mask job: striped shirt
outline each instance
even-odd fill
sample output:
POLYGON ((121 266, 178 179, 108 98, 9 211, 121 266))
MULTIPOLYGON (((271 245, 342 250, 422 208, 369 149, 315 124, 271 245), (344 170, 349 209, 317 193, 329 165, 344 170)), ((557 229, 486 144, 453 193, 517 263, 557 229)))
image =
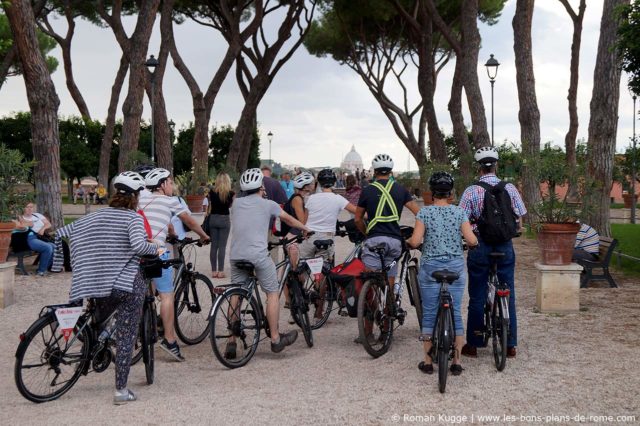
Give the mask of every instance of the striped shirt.
POLYGON ((173 216, 177 216, 183 213, 188 213, 188 209, 183 208, 177 198, 159 194, 145 194, 141 193, 138 205, 139 209, 143 210, 151 228, 152 234, 152 238, 161 242, 165 243, 169 225, 173 216))
POLYGON ((57 231, 55 236, 70 238, 71 261, 73 270, 70 299, 109 297, 113 289, 132 292, 134 279, 139 272, 140 256, 158 253, 156 245, 147 242, 142 217, 131 210, 111 208, 105 208, 77 220, 57 231))
POLYGON ((584 250, 589 253, 597 255, 599 254, 599 235, 596 230, 592 227, 586 224, 581 224, 581 227, 577 235, 574 248, 584 250))
MULTIPOLYGON (((464 192, 460 200, 459 205, 466 213, 472 223, 473 228, 475 231, 477 227, 474 222, 479 219, 484 207, 484 197, 485 189, 478 185, 470 185, 464 192)), ((515 214, 519 217, 523 216, 528 212, 518 191, 514 185, 509 183, 505 188, 511 199, 512 208, 515 214)), ((493 186, 497 185, 500 181, 494 173, 480 176, 479 181, 488 183, 493 186)))

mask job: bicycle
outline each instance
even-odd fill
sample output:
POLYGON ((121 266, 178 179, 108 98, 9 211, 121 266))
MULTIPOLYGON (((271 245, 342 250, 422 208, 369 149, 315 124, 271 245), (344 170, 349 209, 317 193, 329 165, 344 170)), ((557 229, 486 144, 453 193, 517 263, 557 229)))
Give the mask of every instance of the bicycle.
MULTIPOLYGON (((20 341, 15 355, 14 378, 20 395, 33 402, 40 403, 55 400, 71 389, 81 375, 87 375, 90 371, 103 372, 109 367, 113 358, 113 335, 117 328, 114 322, 116 311, 108 313, 99 313, 96 308, 95 299, 89 299, 85 309, 82 309, 82 300, 64 304, 48 305, 42 308, 36 321, 20 337, 20 341), (62 329, 57 314, 69 316, 68 328, 62 329), (38 370, 42 372, 41 377, 37 377, 38 370)), ((148 384, 153 384, 153 334, 146 331, 156 309, 148 294, 143 304, 143 319, 140 326, 146 330, 142 334, 142 350, 148 384)), ((172 266, 174 261, 155 260, 156 265, 165 268, 172 266)))
POLYGON ((445 269, 432 272, 432 276, 440 285, 440 289, 438 299, 438 309, 432 335, 432 346, 429 355, 431 356, 433 363, 438 364, 438 369, 439 389, 440 393, 444 393, 446 388, 449 364, 449 360, 454 358, 455 352, 455 325, 453 311, 453 299, 447 287, 459 278, 458 274, 445 269))
POLYGON ((507 341, 510 330, 509 304, 510 292, 509 286, 504 282, 499 281, 497 273, 497 264, 499 260, 503 258, 506 254, 499 252, 490 253, 491 264, 488 279, 487 297, 484 309, 484 326, 482 330, 476 331, 476 335, 482 336, 483 340, 483 346, 487 345, 490 337, 492 341, 492 347, 494 358, 494 362, 498 371, 503 371, 506 365, 507 351, 507 341))
POLYGON ((184 238, 182 241, 175 238, 168 238, 167 242, 175 247, 180 261, 176 266, 174 281, 175 294, 174 299, 174 321, 176 333, 185 344, 192 345, 202 342, 209 332, 209 323, 208 318, 215 300, 213 285, 208 277, 195 271, 192 263, 186 262, 184 252, 186 247, 196 244, 199 248, 203 245, 199 239, 184 238))
MULTIPOLYGON (((361 276, 364 282, 358 300, 357 314, 359 334, 363 347, 372 357, 377 358, 387 352, 391 346, 394 329, 394 323, 397 319, 399 326, 405 322, 406 312, 401 306, 402 298, 402 284, 405 283, 409 294, 410 301, 414 304, 419 322, 423 321, 422 316, 417 277, 417 259, 413 257, 409 248, 403 244, 403 248, 399 257, 378 271, 364 272, 361 276), (397 264, 399 264, 399 274, 392 290, 389 284, 388 272, 397 264)), ((379 256, 381 265, 384 265, 384 253, 387 245, 383 243, 367 248, 379 256)), ((413 227, 401 227, 403 236, 410 236, 413 231, 413 227)))
MULTIPOLYGON (((254 265, 248 261, 236 261, 233 266, 248 272, 250 276, 244 283, 239 284, 235 283, 215 287, 217 295, 210 317, 210 339, 214 355, 225 366, 229 368, 238 368, 247 364, 256 352, 260 339, 260 331, 265 330, 265 339, 269 339, 271 334, 269 326, 261 299, 256 293, 258 282, 254 272, 254 265), (228 343, 235 343, 235 349, 233 354, 227 353, 228 343)), ((296 322, 300 321, 308 345, 312 346, 313 342, 308 320, 308 313, 305 309, 307 305, 301 301, 302 296, 296 272, 292 272, 289 266, 285 266, 285 274, 281 282, 280 291, 282 291, 282 284, 286 281, 288 285, 291 298, 290 308, 296 322), (294 277, 290 281, 287 277, 294 277)), ((290 239, 283 239, 278 243, 269 243, 269 247, 288 244, 294 241, 300 241, 302 237, 295 237, 290 239)))

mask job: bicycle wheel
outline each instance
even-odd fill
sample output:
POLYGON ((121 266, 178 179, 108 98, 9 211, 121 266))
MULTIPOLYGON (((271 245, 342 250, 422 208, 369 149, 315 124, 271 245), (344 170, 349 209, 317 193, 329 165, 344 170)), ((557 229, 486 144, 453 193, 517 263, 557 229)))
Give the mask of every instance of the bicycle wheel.
POLYGON ((452 328, 451 309, 443 309, 445 310, 440 310, 439 319, 440 324, 437 350, 438 364, 438 369, 439 389, 440 393, 445 393, 448 374, 449 360, 449 356, 454 335, 452 333, 452 328))
POLYGON ((206 337, 209 331, 209 323, 208 318, 212 308, 215 298, 211 281, 203 274, 187 272, 182 275, 181 281, 175 292, 174 305, 175 321, 175 329, 178 336, 185 344, 192 345, 202 342, 206 337))
POLYGON ((419 327, 421 327, 422 323, 422 303, 418 279, 418 271, 416 265, 410 265, 407 270, 406 284, 412 304, 415 308, 419 327))
POLYGON ((246 290, 239 288, 232 288, 227 290, 216 299, 210 319, 210 338, 213 351, 217 359, 225 366, 229 368, 236 368, 244 366, 253 356, 259 343, 263 319, 256 300, 248 294, 246 290))
POLYGON ((358 300, 358 307, 357 314, 359 333, 360 338, 365 349, 372 357, 376 358, 386 353, 390 347, 392 342, 393 330, 393 301, 392 292, 388 288, 384 291, 385 284, 381 284, 374 280, 367 280, 363 285, 358 300))
POLYGON ((484 310, 484 328, 482 332, 482 336, 483 342, 482 347, 486 347, 488 345, 489 339, 492 333, 492 328, 491 309, 489 304, 485 303, 484 310))
POLYGON ((509 326, 508 320, 506 320, 504 316, 503 305, 509 304, 505 297, 498 296, 495 300, 494 305, 492 319, 492 345, 495 364, 498 371, 503 371, 506 365, 507 345, 507 338, 509 326))
MULTIPOLYGON (((51 313, 39 318, 21 337, 21 341, 16 352, 16 361, 14 369, 14 375, 17 388, 21 395, 32 402, 39 403, 55 400, 61 396, 73 386, 88 366, 90 349, 92 340, 88 326, 77 326, 67 342, 59 329, 55 314, 51 313)), ((78 324, 84 324, 85 319, 81 318, 78 324)))
POLYGON ((147 384, 153 384, 154 378, 154 334, 153 327, 155 327, 155 323, 152 309, 150 304, 145 303, 143 310, 143 317, 141 323, 141 328, 142 350, 145 367, 145 372, 147 384))
POLYGON ((330 316, 335 298, 335 292, 333 284, 328 276, 323 274, 319 282, 316 282, 313 277, 308 276, 304 284, 304 290, 305 300, 308 304, 310 312, 312 312, 311 325, 312 330, 318 329, 324 325, 330 316))
POLYGON ((290 294, 291 304, 291 313, 296 323, 301 329, 308 347, 313 347, 313 336, 308 314, 309 307, 305 301, 300 287, 301 283, 295 278, 290 278, 288 281, 288 286, 290 294))

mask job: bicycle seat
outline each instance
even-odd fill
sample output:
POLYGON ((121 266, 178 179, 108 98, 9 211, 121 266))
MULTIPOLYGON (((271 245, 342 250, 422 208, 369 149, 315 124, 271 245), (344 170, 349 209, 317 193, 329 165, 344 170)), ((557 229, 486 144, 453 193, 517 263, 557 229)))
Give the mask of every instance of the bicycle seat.
POLYGON ((455 281, 459 278, 459 274, 450 271, 446 269, 444 270, 433 271, 432 276, 437 282, 441 283, 446 281, 449 285, 455 281))
POLYGON ((329 248, 329 247, 333 245, 333 240, 327 239, 325 240, 316 240, 313 242, 315 247, 319 250, 325 250, 329 248))
POLYGON ((497 260, 502 259, 505 255, 505 253, 499 252, 491 252, 489 255, 490 258, 497 260))
POLYGON ((234 261, 234 266, 239 269, 244 270, 249 272, 253 272, 254 268, 254 264, 248 261, 236 261, 235 263, 234 261))
POLYGON ((379 243, 379 244, 372 246, 368 246, 369 251, 376 253, 381 253, 385 251, 387 247, 387 244, 385 243, 379 243))

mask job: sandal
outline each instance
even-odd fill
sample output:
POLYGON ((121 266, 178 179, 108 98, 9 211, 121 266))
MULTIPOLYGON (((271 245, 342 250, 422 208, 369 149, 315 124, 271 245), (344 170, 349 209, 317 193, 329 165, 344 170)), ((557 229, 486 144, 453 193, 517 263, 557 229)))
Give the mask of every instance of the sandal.
POLYGON ((219 273, 217 271, 213 271, 211 275, 212 278, 219 278, 219 273))
POLYGON ((224 358, 227 359, 235 359, 236 357, 236 352, 237 346, 236 342, 227 342, 226 348, 225 349, 224 358))
POLYGON ((220 271, 219 271, 217 275, 218 278, 226 278, 226 274, 224 272, 220 271))
POLYGON ((460 364, 452 364, 450 367, 450 371, 452 375, 457 376, 461 374, 464 369, 465 368, 462 368, 460 364))
POLYGON ((426 374, 433 374, 434 370, 433 368, 433 364, 427 364, 423 361, 421 361, 418 365, 419 370, 426 374))

